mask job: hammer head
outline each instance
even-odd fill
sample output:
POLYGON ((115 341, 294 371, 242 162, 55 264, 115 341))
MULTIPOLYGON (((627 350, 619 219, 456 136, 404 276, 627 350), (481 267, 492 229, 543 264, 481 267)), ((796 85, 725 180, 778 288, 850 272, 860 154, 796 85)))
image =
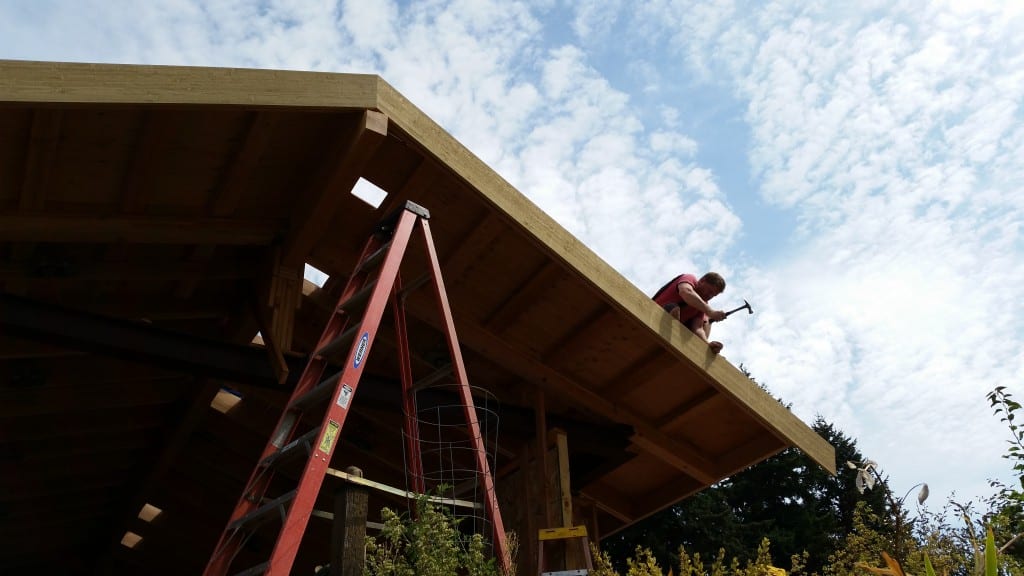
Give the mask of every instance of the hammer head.
POLYGON ((745 299, 744 301, 744 307, 748 310, 748 314, 753 314, 753 311, 751 305, 745 299))

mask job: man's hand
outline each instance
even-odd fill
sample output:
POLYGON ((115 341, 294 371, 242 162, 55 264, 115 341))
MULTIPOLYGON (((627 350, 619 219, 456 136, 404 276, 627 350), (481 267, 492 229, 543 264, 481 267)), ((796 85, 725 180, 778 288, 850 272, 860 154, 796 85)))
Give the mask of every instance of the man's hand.
POLYGON ((727 312, 720 310, 712 310, 707 314, 709 321, 713 322, 720 321, 724 320, 727 316, 727 312))
POLYGON ((708 343, 709 347, 714 354, 718 354, 722 350, 723 346, 722 342, 716 341, 712 341, 708 343))

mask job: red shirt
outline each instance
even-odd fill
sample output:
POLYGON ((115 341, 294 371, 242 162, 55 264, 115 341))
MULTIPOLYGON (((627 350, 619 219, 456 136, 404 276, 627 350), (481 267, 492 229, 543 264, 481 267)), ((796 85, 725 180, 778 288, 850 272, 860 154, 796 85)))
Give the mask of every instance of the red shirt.
POLYGON ((680 322, 686 325, 690 324, 691 320, 700 316, 700 326, 706 319, 706 315, 701 312, 697 309, 690 306, 679 296, 678 287, 679 283, 685 283, 696 289, 698 279, 693 274, 681 274, 663 287, 652 299, 668 311, 675 306, 681 307, 680 316, 680 322))

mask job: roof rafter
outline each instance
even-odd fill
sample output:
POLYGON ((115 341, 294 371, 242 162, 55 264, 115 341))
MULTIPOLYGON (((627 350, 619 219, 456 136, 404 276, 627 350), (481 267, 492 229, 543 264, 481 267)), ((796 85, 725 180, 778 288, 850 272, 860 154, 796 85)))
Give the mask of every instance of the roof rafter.
POLYGON ((291 227, 284 246, 282 260, 285 264, 296 265, 302 264, 317 242, 327 230, 344 197, 354 187, 365 167, 387 135, 388 118, 383 114, 370 110, 365 110, 348 138, 340 139, 329 155, 312 183, 313 199, 296 210, 291 222, 291 227))
MULTIPOLYGON (((695 450, 668 436, 650 424, 646 418, 622 406, 552 368, 545 362, 518 348, 472 322, 456 322, 460 341, 468 347, 485 356, 498 359, 518 373, 523 378, 538 385, 549 394, 570 399, 592 411, 614 421, 632 425, 636 431, 644 436, 645 444, 642 448, 658 452, 655 455, 704 483, 710 484, 717 480, 711 472, 716 466, 695 450)), ((425 302, 421 292, 408 297, 408 311, 430 324, 437 325, 437 312, 425 302)))

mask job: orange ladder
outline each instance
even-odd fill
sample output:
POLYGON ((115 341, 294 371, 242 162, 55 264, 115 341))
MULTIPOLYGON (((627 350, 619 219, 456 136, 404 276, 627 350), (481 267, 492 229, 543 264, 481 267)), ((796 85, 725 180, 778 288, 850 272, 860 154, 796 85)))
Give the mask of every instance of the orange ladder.
POLYGON ((474 442, 477 469, 482 481, 486 508, 490 516, 495 555, 507 574, 509 563, 504 530, 457 336, 428 222, 429 211, 411 202, 382 221, 369 239, 308 362, 216 546, 203 576, 226 576, 237 553, 256 529, 278 516, 283 519, 271 554, 267 562, 236 572, 234 576, 289 575, 352 402, 387 304, 391 303, 396 327, 406 418, 407 448, 411 456, 408 471, 413 479, 413 488, 422 494, 424 490, 414 418, 411 363, 403 304, 397 296, 401 286, 399 268, 416 227, 420 228, 437 301, 468 426, 474 442), (296 488, 272 498, 264 498, 278 466, 290 457, 302 454, 308 458, 296 488), (296 437, 303 415, 331 398, 320 425, 296 437), (324 379, 328 358, 348 348, 348 354, 341 370, 324 379))

